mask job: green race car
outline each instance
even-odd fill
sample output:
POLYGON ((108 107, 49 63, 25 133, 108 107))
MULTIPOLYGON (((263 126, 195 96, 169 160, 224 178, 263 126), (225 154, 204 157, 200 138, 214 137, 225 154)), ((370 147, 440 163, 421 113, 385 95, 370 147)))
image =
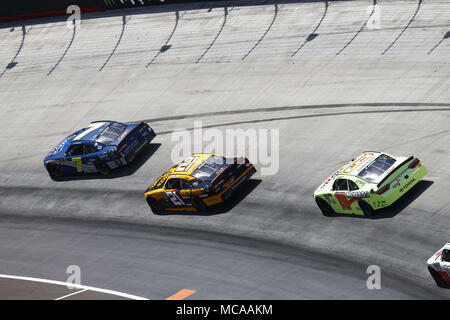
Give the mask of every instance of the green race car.
POLYGON ((373 215, 375 211, 390 206, 422 179, 428 172, 418 159, 414 157, 395 157, 385 153, 375 152, 365 152, 334 173, 318 188, 314 191, 313 196, 319 208, 325 216, 331 216, 337 213, 352 214, 369 216, 373 215))

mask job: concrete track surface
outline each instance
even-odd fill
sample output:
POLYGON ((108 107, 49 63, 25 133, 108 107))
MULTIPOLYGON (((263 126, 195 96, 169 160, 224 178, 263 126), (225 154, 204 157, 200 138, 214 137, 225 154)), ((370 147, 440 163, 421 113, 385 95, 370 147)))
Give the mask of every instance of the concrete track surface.
POLYGON ((197 291, 191 298, 295 299, 450 298, 450 290, 437 288, 426 268, 425 261, 449 239, 450 191, 450 61, 450 2, 442 0, 406 1, 364 1, 236 1, 164 6, 84 15, 82 24, 71 30, 62 19, 36 20, 1 26, 0 69, 1 128, 0 181, 0 273, 44 278, 65 281, 67 265, 80 265, 83 284, 115 290, 153 299, 162 299, 184 288, 197 291), (171 153, 177 142, 170 139, 173 130, 194 127, 195 120, 223 132, 230 128, 279 130, 279 173, 261 176, 262 165, 256 161, 258 172, 247 185, 244 192, 224 210, 208 215, 176 214, 160 216, 152 214, 143 198, 144 189, 172 164, 171 153), (310 194, 329 174, 364 150, 380 150, 396 155, 418 155, 430 174, 393 208, 373 219, 350 217, 323 218, 310 194), (95 175, 52 182, 41 163, 45 154, 68 134, 100 118, 127 121, 146 120, 159 134, 150 148, 130 167, 107 178, 95 175), (381 290, 366 289, 366 267, 377 264, 382 271, 381 290))

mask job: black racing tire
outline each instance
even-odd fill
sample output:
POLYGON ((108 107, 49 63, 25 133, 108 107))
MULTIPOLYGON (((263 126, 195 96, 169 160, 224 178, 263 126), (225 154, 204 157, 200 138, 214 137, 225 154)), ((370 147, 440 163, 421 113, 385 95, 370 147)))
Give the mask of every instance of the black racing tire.
POLYGON ((329 203, 324 200, 320 198, 315 198, 316 203, 324 216, 328 217, 331 216, 335 216, 336 214, 335 212, 329 203))
POLYGON ((446 287, 448 286, 441 276, 439 274, 437 271, 430 267, 428 267, 428 269, 431 275, 436 283, 438 287, 446 287))
POLYGON ((367 202, 363 200, 359 200, 358 202, 359 206, 361 209, 365 217, 370 217, 374 215, 374 210, 367 202))
POLYGON ((152 198, 148 197, 147 196, 146 200, 150 208, 154 214, 163 214, 164 212, 164 211, 160 203, 156 200, 152 198))
POLYGON ((203 201, 203 200, 197 197, 195 197, 192 199, 192 203, 195 209, 199 212, 203 213, 207 211, 207 207, 203 201))
POLYGON ((97 162, 96 161, 95 166, 98 172, 99 173, 103 175, 109 175, 111 172, 111 170, 107 164, 103 162, 97 162))
POLYGON ((59 168, 57 164, 53 163, 48 163, 46 166, 46 168, 49 174, 52 179, 57 178, 63 176, 63 171, 59 168))

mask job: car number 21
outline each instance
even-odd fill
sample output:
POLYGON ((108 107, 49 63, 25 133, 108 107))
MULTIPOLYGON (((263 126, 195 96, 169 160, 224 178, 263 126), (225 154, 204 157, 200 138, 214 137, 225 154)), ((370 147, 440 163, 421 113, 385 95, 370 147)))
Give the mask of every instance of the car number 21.
POLYGON ((181 198, 177 195, 175 191, 168 191, 167 190, 166 195, 168 198, 174 205, 179 206, 185 205, 185 204, 181 198))

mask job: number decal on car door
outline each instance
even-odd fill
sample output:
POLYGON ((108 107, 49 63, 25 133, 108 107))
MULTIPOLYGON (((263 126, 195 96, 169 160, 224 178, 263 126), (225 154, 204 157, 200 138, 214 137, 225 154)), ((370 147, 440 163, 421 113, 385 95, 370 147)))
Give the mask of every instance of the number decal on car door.
POLYGON ((76 163, 77 171, 78 172, 82 172, 82 168, 81 163, 82 165, 81 157, 76 157, 78 158, 72 158, 72 162, 75 162, 76 163))
POLYGON ((166 194, 168 198, 173 204, 177 206, 181 206, 185 205, 185 204, 181 198, 177 195, 175 191, 167 191, 166 194))
POLYGON ((344 192, 337 192, 336 194, 336 198, 337 198, 340 204, 344 210, 351 210, 351 204, 348 200, 344 192))

